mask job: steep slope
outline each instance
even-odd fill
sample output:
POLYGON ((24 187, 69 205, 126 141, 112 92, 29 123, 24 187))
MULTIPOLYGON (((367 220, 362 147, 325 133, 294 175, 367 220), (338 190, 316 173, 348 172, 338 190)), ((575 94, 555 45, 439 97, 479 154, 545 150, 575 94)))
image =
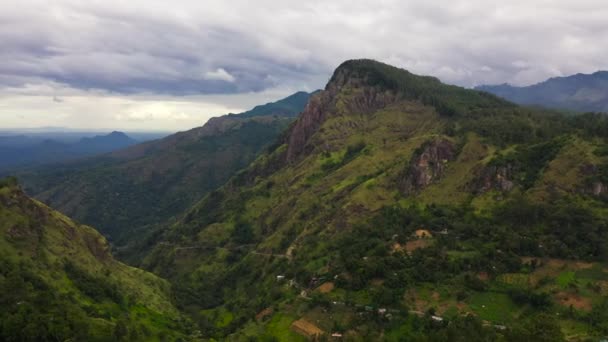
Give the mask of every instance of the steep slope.
POLYGON ((114 260, 110 253, 106 240, 92 228, 77 224, 61 214, 26 196, 12 179, 0 181, 0 304, 0 339, 7 341, 59 341, 158 340, 184 336, 188 326, 172 303, 168 283, 147 272, 127 266, 114 260))
POLYGON ((141 144, 103 156, 71 164, 55 165, 19 175, 28 192, 37 198, 78 220, 96 227, 104 234, 120 244, 120 237, 133 235, 155 223, 162 222, 183 211, 203 195, 221 185, 238 170, 246 166, 287 127, 302 107, 298 107, 308 93, 298 93, 287 98, 238 115, 228 115, 211 119, 203 126, 169 136, 163 139, 141 144))
POLYGON ((477 87, 478 90, 483 90, 517 103, 524 105, 537 105, 549 108, 582 112, 608 112, 608 71, 599 71, 592 74, 578 74, 566 77, 556 77, 534 85, 523 87, 517 87, 506 84, 500 85, 486 85, 477 87))
POLYGON ((599 114, 573 118, 521 108, 487 93, 443 85, 436 78, 415 76, 404 70, 369 60, 352 60, 339 66, 324 91, 313 96, 298 119, 270 150, 217 191, 213 191, 175 222, 140 244, 145 267, 172 280, 179 299, 207 336, 241 338, 264 335, 285 340, 335 333, 361 340, 387 339, 476 340, 560 340, 569 334, 588 331, 580 336, 595 336, 606 329, 602 322, 608 292, 602 285, 608 274, 599 262, 608 257, 608 222, 605 204, 606 136, 608 120, 599 114), (558 275, 571 278, 557 281, 547 275, 558 275), (569 302, 588 304, 568 308, 569 302), (572 260, 587 260, 581 266, 572 260))

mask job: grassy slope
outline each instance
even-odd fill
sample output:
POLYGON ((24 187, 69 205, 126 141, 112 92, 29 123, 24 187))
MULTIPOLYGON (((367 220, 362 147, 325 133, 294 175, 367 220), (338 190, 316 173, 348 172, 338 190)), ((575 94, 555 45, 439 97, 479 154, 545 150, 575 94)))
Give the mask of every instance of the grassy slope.
POLYGON ((92 228, 76 224, 68 218, 39 202, 28 198, 15 185, 0 187, 0 253, 3 267, 0 273, 0 284, 3 288, 3 337, 8 340, 20 335, 26 339, 45 339, 47 333, 63 339, 72 337, 78 340, 109 340, 114 338, 117 324, 122 324, 128 328, 121 338, 140 340, 157 340, 161 337, 181 337, 184 330, 183 319, 170 301, 169 283, 149 273, 115 261, 109 253, 107 243, 103 237, 92 228), (26 293, 20 293, 11 287, 23 281, 30 288, 26 293), (48 322, 48 315, 56 317, 66 316, 65 320, 58 323, 48 322), (22 316, 28 310, 34 310, 32 314, 22 316))

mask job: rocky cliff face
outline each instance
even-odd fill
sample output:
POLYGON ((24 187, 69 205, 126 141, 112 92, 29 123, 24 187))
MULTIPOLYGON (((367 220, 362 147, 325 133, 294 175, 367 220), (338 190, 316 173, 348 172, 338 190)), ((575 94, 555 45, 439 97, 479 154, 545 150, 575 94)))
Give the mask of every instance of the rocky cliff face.
POLYGON ((396 101, 398 97, 396 93, 378 86, 370 86, 366 75, 352 75, 349 70, 344 68, 337 70, 325 90, 311 97, 307 105, 297 121, 293 125, 286 139, 288 146, 286 157, 288 162, 293 162, 303 153, 310 152, 314 147, 307 144, 309 140, 330 115, 341 115, 349 113, 362 114, 369 114, 396 101))
POLYGON ((508 164, 503 166, 487 166, 478 171, 478 175, 472 185, 471 183, 471 190, 475 193, 483 193, 493 190, 504 192, 512 190, 515 185, 513 178, 514 170, 512 165, 508 164))
POLYGON ((601 167, 591 164, 586 164, 581 166, 579 170, 581 174, 587 178, 583 192, 592 195, 596 197, 603 197, 608 195, 608 185, 603 182, 601 178, 601 167))
POLYGON ((600 197, 607 194, 608 192, 608 187, 600 181, 593 182, 590 188, 591 193, 595 196, 600 197))
POLYGON ((441 139, 437 140, 433 140, 424 144, 414 155, 410 161, 409 166, 401 180, 400 185, 402 192, 407 195, 415 193, 425 188, 441 178, 445 172, 448 162, 454 160, 457 154, 457 150, 455 144, 446 139, 441 139))
POLYGON ((312 97, 299 118, 292 127, 290 133, 287 138, 288 149, 287 152, 287 160, 292 161, 305 150, 306 144, 308 140, 316 131, 326 119, 328 113, 327 109, 330 105, 332 95, 331 97, 327 90, 317 95, 312 97))

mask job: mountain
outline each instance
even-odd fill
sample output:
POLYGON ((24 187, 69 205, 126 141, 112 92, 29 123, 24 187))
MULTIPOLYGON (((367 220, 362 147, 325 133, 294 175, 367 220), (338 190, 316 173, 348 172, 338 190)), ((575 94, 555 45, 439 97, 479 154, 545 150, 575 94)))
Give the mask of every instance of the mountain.
POLYGON ((16 136, 2 137, 0 140, 0 171, 7 173, 17 168, 59 162, 77 158, 110 152, 119 149, 133 145, 137 142, 121 132, 113 132, 107 135, 81 138, 79 141, 69 143, 50 139, 46 139, 39 142, 22 135, 16 136))
POLYGON ((0 304, 0 339, 4 341, 142 341, 174 339, 188 336, 189 322, 181 315, 172 302, 169 283, 147 272, 123 264, 113 259, 106 240, 92 228, 77 223, 37 201, 27 197, 12 178, 0 181, 0 304))
POLYGON ((310 93, 300 91, 278 101, 257 106, 246 112, 239 114, 232 114, 244 117, 250 117, 272 115, 291 117, 295 117, 300 113, 307 103, 310 96, 316 92, 310 93))
POLYGON ((550 341, 598 339, 608 332, 608 272, 604 263, 608 255, 607 175, 608 147, 604 138, 608 132, 608 117, 595 114, 570 116, 518 106, 490 94, 443 84, 435 78, 414 75, 404 70, 370 60, 349 60, 337 68, 324 90, 312 96, 304 110, 275 144, 220 188, 209 193, 179 217, 148 236, 139 236, 129 260, 141 260, 140 265, 172 282, 178 303, 208 338, 240 340, 252 339, 292 341, 319 338, 344 338, 348 340, 493 341, 550 341))
POLYGON ((115 242, 122 243, 122 237, 136 234, 170 218, 186 209, 208 192, 220 186, 238 170, 248 165, 265 147, 269 146, 294 119, 295 115, 303 109, 304 101, 310 94, 300 92, 276 102, 257 107, 252 110, 238 115, 232 114, 210 119, 204 126, 171 135, 166 138, 137 145, 105 155, 77 162, 34 169, 18 175, 27 191, 35 197, 78 220, 94 226, 107 236, 111 236, 115 242))
POLYGON ((517 87, 506 84, 498 85, 485 85, 477 87, 476 89, 491 93, 522 105, 536 105, 554 109, 567 110, 579 112, 608 112, 608 71, 599 71, 592 74, 578 74, 566 77, 556 77, 534 85, 522 87, 517 87))
POLYGON ((16 135, 10 135, 0 136, 0 146, 9 146, 13 147, 24 146, 30 144, 30 140, 28 136, 22 134, 18 134, 16 135))
POLYGON ((115 131, 114 131, 107 135, 81 138, 77 144, 73 144, 72 148, 76 153, 87 154, 97 154, 117 150, 137 143, 137 141, 131 138, 124 133, 115 131))

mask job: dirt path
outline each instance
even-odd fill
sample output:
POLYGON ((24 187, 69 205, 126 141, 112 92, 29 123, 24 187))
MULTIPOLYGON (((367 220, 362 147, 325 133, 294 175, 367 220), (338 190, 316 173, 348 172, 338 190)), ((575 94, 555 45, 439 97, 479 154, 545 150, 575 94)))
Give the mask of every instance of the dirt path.
POLYGON ((252 251, 251 254, 259 255, 263 256, 267 256, 283 258, 288 258, 288 256, 284 254, 278 254, 266 253, 254 251, 252 251))

